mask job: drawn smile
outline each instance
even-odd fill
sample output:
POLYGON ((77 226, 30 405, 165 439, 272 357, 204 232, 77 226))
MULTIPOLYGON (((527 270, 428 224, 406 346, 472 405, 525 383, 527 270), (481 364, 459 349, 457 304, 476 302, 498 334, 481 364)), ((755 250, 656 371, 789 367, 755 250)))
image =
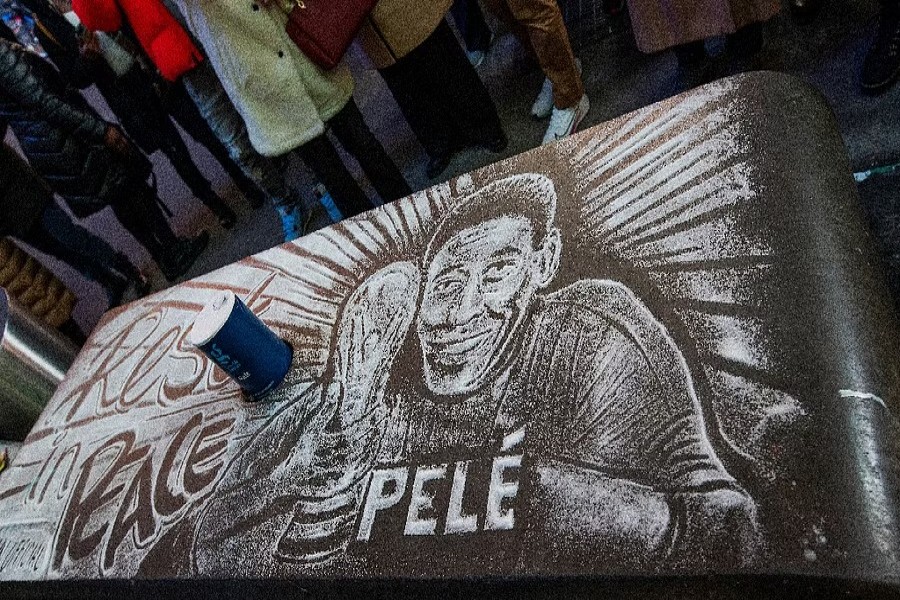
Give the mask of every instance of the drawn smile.
POLYGON ((426 342, 426 346, 429 352, 437 355, 448 362, 456 362, 452 359, 446 360, 450 357, 467 354, 489 342, 495 332, 491 329, 485 329, 477 332, 454 332, 449 334, 430 336, 426 342))

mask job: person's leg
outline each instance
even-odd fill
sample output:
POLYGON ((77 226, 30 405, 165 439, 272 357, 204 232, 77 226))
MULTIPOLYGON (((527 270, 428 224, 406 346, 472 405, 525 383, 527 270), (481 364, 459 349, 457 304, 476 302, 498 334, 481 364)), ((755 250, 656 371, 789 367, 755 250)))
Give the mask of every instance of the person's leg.
MULTIPOLYGON (((384 202, 390 202, 413 193, 411 189, 401 173, 380 142, 371 131, 365 122, 354 100, 351 98, 342 110, 330 120, 328 124, 344 148, 356 158, 365 173, 384 202)), ((324 182, 329 191, 334 194, 328 183, 324 182)))
POLYGON ((762 48, 764 42, 763 29, 763 24, 759 22, 747 24, 734 33, 727 36, 727 43, 728 51, 735 57, 739 59, 747 59, 759 52, 762 48))
POLYGON ((285 176, 287 169, 287 157, 267 158, 258 153, 252 145, 245 123, 210 65, 204 63, 183 77, 185 89, 213 133, 230 154, 232 159, 261 190, 272 203, 281 220, 285 241, 291 241, 310 231, 332 223, 316 199, 303 196, 289 186, 285 176))
POLYGON ((488 52, 492 36, 492 32, 486 22, 477 0, 455 0, 451 8, 451 14, 462 36, 467 52, 488 52))
POLYGON ((214 191, 210 183, 197 167, 184 142, 174 125, 167 117, 160 131, 160 149, 167 157, 181 178, 187 185, 195 197, 201 201, 216 217, 224 228, 232 228, 236 221, 236 215, 214 191))
POLYGON ((448 163, 451 156, 463 143, 446 118, 443 108, 444 100, 442 94, 434 94, 423 80, 428 81, 431 77, 426 70, 419 67, 418 53, 414 51, 395 64, 379 71, 416 137, 432 161, 448 163))
POLYGON ((74 221, 72 217, 56 203, 52 203, 44 211, 41 222, 43 230, 63 241, 70 248, 79 254, 90 258, 90 263, 102 265, 104 269, 112 269, 138 283, 144 277, 125 255, 114 248, 104 240, 74 221))
POLYGON ((206 62, 184 76, 183 81, 187 92, 214 134, 228 151, 232 159, 243 171, 247 177, 255 183, 276 206, 287 201, 292 194, 285 181, 284 170, 278 167, 275 161, 259 154, 253 147, 243 119, 231 101, 212 68, 206 62))
POLYGON ((423 66, 435 76, 434 87, 443 96, 450 126, 461 133, 466 143, 484 146, 493 151, 501 151, 506 145, 506 139, 495 104, 483 82, 467 59, 447 22, 443 20, 436 30, 416 51, 421 53, 423 66), (441 88, 439 81, 446 82, 441 88))
MULTIPOLYGON (((316 197, 311 197, 301 194, 295 190, 286 188, 285 194, 272 198, 273 204, 281 220, 284 238, 284 242, 289 242, 311 232, 333 224, 332 219, 323 205, 316 197)), ((273 158, 272 163, 282 172, 286 172, 289 167, 289 154, 273 158)), ((298 151, 298 157, 302 158, 298 151)))
POLYGON ((103 287, 108 295, 111 306, 119 304, 130 280, 138 285, 142 283, 139 273, 131 264, 125 256, 115 250, 103 240, 74 222, 68 213, 54 203, 50 203, 34 227, 21 237, 23 241, 40 251, 68 264, 88 279, 94 281, 103 287))
POLYGON ((533 60, 537 60, 537 54, 530 39, 527 28, 517 20, 511 11, 507 0, 482 0, 486 9, 497 18, 509 27, 512 32, 523 47, 527 55, 533 60))
POLYGON ((205 119, 200 113, 192 98, 188 95, 183 84, 179 82, 174 85, 168 96, 169 100, 167 107, 171 115, 184 130, 189 135, 197 142, 205 147, 221 165, 253 207, 262 206, 264 199, 264 195, 257 185, 252 181, 248 177, 232 158, 228 150, 216 136, 205 119))
POLYGON ((195 197, 203 202, 217 218, 224 228, 233 227, 237 215, 214 192, 210 183, 198 169, 184 142, 146 75, 137 64, 131 70, 119 79, 118 85, 134 108, 131 116, 132 126, 126 129, 130 132, 144 131, 139 136, 146 138, 141 145, 145 153, 151 154, 154 146, 162 151, 195 197), (133 121, 139 112, 141 122, 138 128, 133 121))
POLYGON ((180 238, 172 230, 162 211, 152 190, 143 182, 131 181, 128 186, 127 193, 121 194, 121 199, 111 204, 113 212, 122 225, 147 249, 167 279, 171 281, 183 275, 207 245, 210 236, 205 232, 190 240, 180 238))
POLYGON ((554 103, 558 109, 568 109, 577 105, 584 94, 584 88, 557 0, 504 0, 512 17, 525 28, 532 47, 543 71, 553 85, 554 103))
POLYGON ((299 147, 296 151, 301 158, 327 188, 342 214, 346 217, 354 216, 370 209, 374 206, 364 194, 346 167, 329 139, 323 134, 299 147))
POLYGON ((695 41, 676 46, 672 48, 678 62, 678 70, 675 90, 671 90, 672 93, 679 93, 709 82, 714 78, 713 64, 706 52, 703 41, 695 41))

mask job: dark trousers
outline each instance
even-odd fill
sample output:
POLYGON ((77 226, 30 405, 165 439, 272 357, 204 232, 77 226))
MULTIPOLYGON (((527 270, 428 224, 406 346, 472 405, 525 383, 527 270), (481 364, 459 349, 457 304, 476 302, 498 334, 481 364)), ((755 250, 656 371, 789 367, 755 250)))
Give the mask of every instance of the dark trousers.
POLYGON ((471 52, 476 51, 488 52, 492 34, 480 6, 476 0, 455 0, 451 8, 451 14, 464 42, 466 50, 471 52))
POLYGON ((248 197, 252 205, 257 206, 261 205, 263 201, 263 194, 259 189, 233 160, 228 150, 215 135, 192 99, 187 93, 182 83, 178 82, 172 86, 167 97, 166 107, 171 115, 182 128, 198 143, 204 146, 221 165, 244 195, 248 197))
POLYGON ((502 137, 503 131, 495 106, 487 90, 457 41, 449 25, 445 21, 417 48, 391 66, 380 70, 381 74, 416 136, 431 157, 442 157, 470 145, 488 144, 502 137))
POLYGON ((21 237, 23 241, 40 251, 68 264, 87 278, 108 288, 114 284, 115 275, 110 270, 114 270, 127 277, 133 277, 138 273, 125 256, 114 249, 105 241, 75 222, 70 215, 57 205, 51 202, 35 225, 21 237))
POLYGON ((212 195, 211 185, 194 163, 185 143, 158 97, 147 75, 136 64, 131 70, 111 83, 105 82, 100 88, 109 105, 128 134, 148 156, 158 150, 163 152, 172 164, 179 176, 183 180, 195 197, 201 200, 209 199, 212 195))
MULTIPOLYGON (((389 202, 411 194, 411 189, 396 166, 366 124, 352 97, 343 109, 326 124, 347 152, 356 158, 365 174, 383 200, 389 202)), ((345 217, 353 216, 370 209, 374 206, 362 191, 357 183, 342 161, 337 151, 326 135, 322 135, 306 143, 297 149, 299 156, 311 169, 328 190, 338 208, 345 217)))
POLYGON ((155 192, 143 181, 131 177, 110 207, 114 214, 123 226, 150 254, 157 264, 164 264, 170 260, 182 240, 173 232, 161 208, 155 192))

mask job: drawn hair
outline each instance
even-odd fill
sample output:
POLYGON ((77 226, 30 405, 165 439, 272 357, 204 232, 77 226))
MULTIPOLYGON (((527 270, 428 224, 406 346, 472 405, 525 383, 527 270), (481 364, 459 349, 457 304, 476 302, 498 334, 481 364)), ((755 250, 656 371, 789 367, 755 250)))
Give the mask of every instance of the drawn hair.
POLYGON ((440 223, 431 240, 425 253, 425 264, 430 263, 436 253, 456 234, 469 228, 490 220, 506 216, 521 217, 527 219, 531 224, 534 236, 533 243, 535 247, 540 246, 554 227, 557 202, 557 195, 553 182, 544 175, 530 173, 515 175, 499 180, 481 188, 463 199, 459 203, 440 223))

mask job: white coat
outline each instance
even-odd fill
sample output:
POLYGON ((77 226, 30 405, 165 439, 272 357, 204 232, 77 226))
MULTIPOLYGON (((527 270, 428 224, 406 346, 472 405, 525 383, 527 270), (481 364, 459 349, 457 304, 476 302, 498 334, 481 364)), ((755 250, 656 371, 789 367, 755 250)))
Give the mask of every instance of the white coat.
POLYGON ((229 96, 244 120, 253 146, 260 153, 266 156, 281 156, 325 132, 324 124, 344 107, 352 95, 353 81, 348 69, 342 64, 330 71, 324 71, 311 62, 297 47, 285 32, 286 16, 277 6, 267 8, 251 0, 175 0, 193 33, 203 46, 211 63, 229 96))

